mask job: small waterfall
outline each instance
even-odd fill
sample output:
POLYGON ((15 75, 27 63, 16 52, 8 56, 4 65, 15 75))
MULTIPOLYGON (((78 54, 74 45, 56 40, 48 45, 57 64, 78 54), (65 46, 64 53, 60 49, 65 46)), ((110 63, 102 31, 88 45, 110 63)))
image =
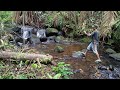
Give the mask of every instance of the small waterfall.
POLYGON ((23 26, 21 29, 22 33, 22 38, 25 39, 31 38, 32 34, 32 30, 33 28, 23 26))
POLYGON ((38 29, 37 33, 37 37, 40 38, 45 38, 46 36, 45 29, 38 29))
POLYGON ((46 30, 44 29, 38 29, 37 34, 38 39, 39 38, 41 42, 46 42, 47 40, 46 34, 46 30))
POLYGON ((33 28, 25 26, 24 25, 21 29, 22 34, 23 44, 29 43, 28 42, 32 44, 32 38, 31 40, 32 36, 32 32, 33 28))

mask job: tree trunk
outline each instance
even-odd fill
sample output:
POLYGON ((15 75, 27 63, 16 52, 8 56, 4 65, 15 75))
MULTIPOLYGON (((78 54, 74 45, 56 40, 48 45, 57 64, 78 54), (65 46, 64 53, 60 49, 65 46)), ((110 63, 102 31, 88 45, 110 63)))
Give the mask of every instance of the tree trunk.
POLYGON ((20 60, 21 58, 21 60, 25 59, 30 60, 36 60, 37 58, 41 61, 39 62, 51 62, 51 61, 53 58, 53 56, 49 55, 35 54, 26 53, 14 52, 1 51, 0 54, 0 58, 7 59, 7 60, 11 59, 15 59, 20 60))

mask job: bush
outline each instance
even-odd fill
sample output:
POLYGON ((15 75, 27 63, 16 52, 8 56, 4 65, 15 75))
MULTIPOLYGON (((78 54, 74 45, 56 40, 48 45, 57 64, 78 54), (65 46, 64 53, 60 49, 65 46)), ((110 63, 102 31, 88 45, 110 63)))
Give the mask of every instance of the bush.
POLYGON ((61 76, 65 79, 69 79, 69 75, 73 74, 73 73, 70 68, 69 69, 70 64, 65 64, 65 62, 60 62, 56 65, 58 66, 53 66, 52 69, 56 74, 61 74, 61 76))
POLYGON ((118 47, 119 49, 120 47, 119 43, 120 45, 120 20, 115 24, 113 26, 112 38, 114 42, 113 43, 115 47, 116 50, 119 51, 118 47))

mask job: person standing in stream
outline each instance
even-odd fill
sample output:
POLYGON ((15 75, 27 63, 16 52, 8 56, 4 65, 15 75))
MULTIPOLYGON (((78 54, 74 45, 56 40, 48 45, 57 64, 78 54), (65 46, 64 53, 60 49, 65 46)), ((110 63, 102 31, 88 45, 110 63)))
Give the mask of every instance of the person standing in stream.
POLYGON ((91 36, 92 38, 92 40, 88 46, 86 51, 84 52, 86 53, 83 53, 85 56, 86 57, 88 51, 93 51, 93 53, 95 53, 98 59, 94 62, 98 62, 96 63, 101 62, 101 60, 97 49, 99 44, 99 35, 98 26, 96 24, 93 28, 94 31, 90 34, 91 33, 86 33, 86 31, 83 32, 88 36, 91 36))

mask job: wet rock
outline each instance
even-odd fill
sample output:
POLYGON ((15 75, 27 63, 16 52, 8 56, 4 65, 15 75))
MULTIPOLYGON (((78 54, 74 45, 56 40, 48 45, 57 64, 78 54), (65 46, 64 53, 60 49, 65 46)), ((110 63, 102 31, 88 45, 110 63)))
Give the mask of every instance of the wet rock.
POLYGON ((35 36, 37 34, 38 28, 33 28, 32 32, 35 36))
POLYGON ((10 30, 13 32, 10 33, 14 35, 17 34, 21 35, 21 28, 19 27, 14 27, 10 30))
POLYGON ((109 48, 107 50, 106 48, 106 53, 111 54, 115 54, 117 52, 113 50, 114 49, 109 48))
POLYGON ((83 52, 79 51, 75 52, 72 54, 72 57, 77 58, 82 58, 84 56, 83 52))
POLYGON ((47 27, 46 32, 47 37, 52 36, 58 36, 58 30, 54 28, 48 28, 47 27))
POLYGON ((32 40, 34 44, 40 43, 40 39, 35 35, 32 35, 32 40))
POLYGON ((108 70, 101 70, 98 72, 102 75, 98 78, 101 79, 108 79, 112 78, 111 74, 112 76, 112 72, 108 70))
POLYGON ((64 48, 63 48, 60 46, 56 46, 54 50, 54 51, 59 53, 64 52, 64 48))
POLYGON ((111 71, 110 73, 109 71, 109 77, 107 78, 112 79, 120 79, 120 74, 119 73, 115 71, 111 71))
POLYGON ((23 43, 23 39, 20 37, 15 36, 15 37, 14 41, 17 46, 20 46, 19 43, 23 43))
POLYGON ((78 70, 75 70, 74 73, 80 73, 80 72, 79 68, 78 70))
POLYGON ((47 41, 47 37, 42 37, 41 39, 40 37, 40 42, 46 42, 47 41))
POLYGON ((111 64, 109 67, 109 70, 114 71, 114 68, 111 64))
POLYGON ((108 55, 116 60, 120 61, 120 53, 116 53, 114 54, 113 54, 108 55))
POLYGON ((55 36, 50 36, 48 37, 47 38, 47 42, 55 42, 55 36))
POLYGON ((120 75, 118 73, 114 73, 113 75, 112 73, 112 77, 116 79, 120 79, 120 75))
POLYGON ((116 79, 114 78, 112 73, 109 73, 108 76, 107 80, 108 79, 116 79))
POLYGON ((107 67, 105 66, 98 66, 98 69, 101 70, 107 70, 107 67))
POLYGON ((120 79, 120 68, 114 67, 112 65, 110 65, 107 70, 104 70, 105 69, 108 67, 104 66, 106 67, 102 66, 101 68, 101 66, 98 68, 102 69, 103 69, 103 70, 99 70, 99 73, 102 75, 98 77, 98 76, 95 78, 104 79, 120 79), (113 69, 114 68, 114 71, 113 69), (108 71, 108 69, 109 69, 109 70, 108 71))
POLYGON ((24 44, 20 42, 16 43, 19 45, 17 46, 22 46, 24 44))
POLYGON ((60 36, 56 36, 58 37, 55 37, 55 42, 58 42, 56 43, 62 42, 62 41, 64 37, 60 36))
POLYGON ((63 56, 64 60, 67 60, 72 58, 67 55, 65 55, 63 56))
POLYGON ((75 73, 79 73, 83 74, 83 70, 82 69, 78 69, 73 72, 75 73))

